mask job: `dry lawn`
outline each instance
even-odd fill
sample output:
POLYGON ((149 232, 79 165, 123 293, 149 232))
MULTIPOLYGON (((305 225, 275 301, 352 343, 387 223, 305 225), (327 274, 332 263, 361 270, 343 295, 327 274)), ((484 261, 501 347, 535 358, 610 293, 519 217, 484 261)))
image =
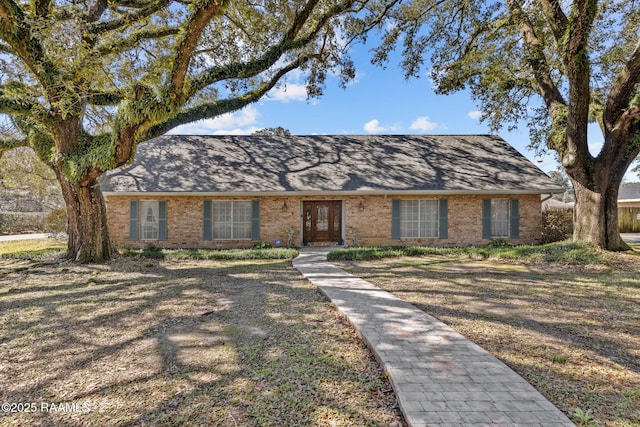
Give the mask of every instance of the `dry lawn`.
POLYGON ((0 426, 130 426, 134 425, 175 426, 279 426, 310 425, 323 426, 404 425, 389 385, 368 349, 326 300, 290 266, 290 262, 269 261, 247 262, 187 261, 163 261, 124 257, 107 264, 92 266, 0 259, 0 402, 15 403, 0 412, 0 426))
POLYGON ((525 378, 575 422, 583 425, 640 426, 640 255, 614 254, 601 265, 560 265, 553 263, 532 264, 456 257, 433 256, 341 263, 344 268, 395 294, 451 326, 501 359, 525 378), (577 418, 576 411, 585 415, 577 418))

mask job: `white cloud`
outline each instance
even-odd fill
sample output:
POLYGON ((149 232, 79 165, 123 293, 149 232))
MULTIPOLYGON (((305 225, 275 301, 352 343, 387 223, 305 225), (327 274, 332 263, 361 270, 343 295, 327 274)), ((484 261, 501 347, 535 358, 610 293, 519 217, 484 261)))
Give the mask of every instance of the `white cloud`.
POLYGON ((259 114, 256 108, 251 105, 239 111, 224 114, 215 118, 202 120, 180 126, 170 131, 169 134, 192 135, 229 134, 239 135, 252 133, 260 128, 255 126, 259 114))
POLYGON ((589 150, 592 155, 597 156, 601 150, 604 144, 603 142, 589 142, 588 145, 589 150))
POLYGON ((280 86, 275 88, 270 91, 265 99, 270 100, 282 102, 286 103, 290 101, 305 101, 307 98, 307 94, 305 85, 301 84, 284 84, 280 86))
POLYGON ((364 124, 364 130, 369 133, 379 133, 383 132, 387 130, 385 127, 380 126, 379 120, 375 119, 374 119, 364 124))
POLYGON ((413 130, 425 131, 423 132, 431 131, 437 128, 438 124, 435 122, 431 122, 428 117, 424 116, 420 116, 411 124, 410 128, 413 130))
POLYGON ((482 114, 482 112, 477 110, 476 111, 472 111, 468 113, 468 117, 474 120, 478 120, 481 118, 482 114))

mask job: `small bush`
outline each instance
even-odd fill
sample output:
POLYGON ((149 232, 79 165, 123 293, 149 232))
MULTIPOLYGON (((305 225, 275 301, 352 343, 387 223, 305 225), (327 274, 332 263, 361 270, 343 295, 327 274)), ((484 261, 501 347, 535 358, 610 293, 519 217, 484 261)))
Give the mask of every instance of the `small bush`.
POLYGON ((271 243, 267 242, 259 241, 257 241, 252 244, 252 249, 268 249, 272 248, 272 247, 271 243))
POLYGON ((410 246, 406 247, 353 247, 330 252, 327 256, 328 261, 355 261, 370 260, 406 256, 422 256, 435 255, 458 256, 485 259, 492 259, 554 262, 566 264, 582 264, 597 263, 603 261, 598 252, 587 246, 575 243, 562 242, 542 245, 501 245, 495 246, 489 245, 481 247, 451 248, 410 246))
POLYGON ((556 242, 568 239, 573 233, 573 211, 569 209, 549 209, 542 212, 542 242, 543 244, 556 242))
POLYGON ((490 248, 502 248, 514 246, 510 242, 504 239, 497 238, 499 239, 494 239, 489 243, 486 246, 490 248))
POLYGON ((146 244, 142 251, 142 255, 145 257, 150 258, 156 258, 160 259, 164 258, 164 254, 162 248, 153 244, 146 244))
POLYGON ((44 230, 49 233, 56 234, 65 232, 67 227, 67 212, 65 208, 53 210, 47 215, 44 221, 44 230))
POLYGON ((281 248, 253 249, 163 249, 153 244, 149 244, 142 249, 138 249, 127 246, 119 248, 119 254, 126 256, 141 256, 149 258, 153 258, 173 260, 184 260, 188 259, 199 260, 289 260, 294 258, 299 254, 295 249, 281 248))

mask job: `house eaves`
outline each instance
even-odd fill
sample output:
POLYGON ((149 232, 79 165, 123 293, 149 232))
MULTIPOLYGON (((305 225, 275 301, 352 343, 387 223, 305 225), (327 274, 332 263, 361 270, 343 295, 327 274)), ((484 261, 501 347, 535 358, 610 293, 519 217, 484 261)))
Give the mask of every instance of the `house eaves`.
POLYGON ((396 196, 441 196, 476 195, 517 195, 561 193, 565 191, 555 188, 547 189, 497 190, 459 190, 449 191, 443 190, 421 191, 416 190, 400 191, 285 191, 263 192, 104 192, 103 195, 107 198, 111 196, 144 197, 173 197, 177 196, 198 197, 299 197, 342 196, 383 196, 387 197, 396 196))

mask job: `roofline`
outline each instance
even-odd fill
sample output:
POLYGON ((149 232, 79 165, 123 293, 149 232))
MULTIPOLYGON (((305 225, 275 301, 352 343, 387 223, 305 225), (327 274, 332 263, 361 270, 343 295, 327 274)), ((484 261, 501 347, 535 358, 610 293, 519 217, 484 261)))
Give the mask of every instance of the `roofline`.
MULTIPOLYGON (((500 135, 488 133, 452 133, 430 134, 408 133, 400 133, 370 134, 356 134, 292 134, 281 138, 310 137, 373 137, 377 136, 388 137, 440 137, 459 136, 472 137, 476 136, 485 137, 495 137, 503 139, 500 135)), ((216 138, 239 137, 266 138, 273 138, 269 136, 239 134, 165 134, 153 139, 164 137, 212 137, 216 138)))
POLYGON ((416 196, 421 195, 425 196, 450 195, 516 195, 521 194, 525 195, 536 194, 555 194, 564 193, 564 189, 554 188, 556 189, 500 190, 414 190, 391 190, 387 191, 375 190, 370 191, 366 190, 356 191, 240 191, 218 192, 181 192, 177 191, 173 192, 103 192, 104 197, 115 196, 178 196, 233 197, 266 197, 307 196, 309 197, 318 196, 392 196, 396 195, 403 196, 416 196))
POLYGON ((640 199, 618 199, 618 203, 622 202, 629 203, 636 203, 640 202, 640 199))

